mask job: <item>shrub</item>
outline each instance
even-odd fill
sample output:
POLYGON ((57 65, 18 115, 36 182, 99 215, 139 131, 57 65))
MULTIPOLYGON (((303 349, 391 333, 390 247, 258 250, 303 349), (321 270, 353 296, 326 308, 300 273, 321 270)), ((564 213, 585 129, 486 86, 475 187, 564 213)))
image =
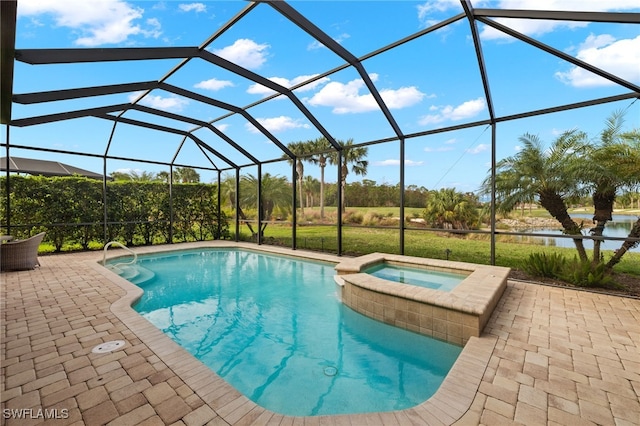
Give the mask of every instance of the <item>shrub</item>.
POLYGON ((395 226, 399 223, 397 217, 394 217, 394 212, 381 213, 374 211, 367 211, 364 215, 362 222, 363 225, 368 226, 395 226))
POLYGON ((593 263, 589 261, 582 261, 574 257, 573 261, 567 263, 559 277, 564 280, 577 286, 584 287, 605 287, 616 288, 620 286, 615 282, 611 273, 606 267, 604 262, 593 263))
MULTIPOLYGON (((316 211, 313 211, 309 212, 305 212, 305 214, 300 216, 297 221, 301 221, 309 223, 319 223, 321 222, 320 217, 320 213, 316 211)), ((289 216, 292 218, 292 215, 289 216)))
POLYGON ((534 276, 539 277, 556 278, 560 277, 567 263, 565 258, 561 255, 557 253, 553 253, 549 255, 545 253, 532 253, 524 262, 522 266, 524 271, 534 276))
POLYGON ((364 218, 362 213, 358 211, 347 211, 344 216, 343 219, 343 223, 348 224, 362 224, 364 218))
POLYGON ((89 241, 88 248, 90 250, 101 250, 104 248, 104 244, 100 242, 92 241, 90 243, 89 241))
POLYGON ((399 222, 398 219, 393 217, 388 216, 383 218, 379 221, 379 225, 382 226, 387 226, 391 227, 398 226, 399 222))
POLYGON ((531 253, 522 265, 522 269, 533 276, 559 279, 568 283, 581 287, 602 287, 617 288, 619 287, 604 262, 594 263, 590 261, 582 261, 575 257, 571 261, 567 261, 562 255, 555 253, 548 255, 544 253, 531 253))
POLYGON ((374 211, 367 211, 363 218, 363 222, 362 220, 363 225, 370 226, 375 226, 379 225, 384 216, 381 214, 374 211))

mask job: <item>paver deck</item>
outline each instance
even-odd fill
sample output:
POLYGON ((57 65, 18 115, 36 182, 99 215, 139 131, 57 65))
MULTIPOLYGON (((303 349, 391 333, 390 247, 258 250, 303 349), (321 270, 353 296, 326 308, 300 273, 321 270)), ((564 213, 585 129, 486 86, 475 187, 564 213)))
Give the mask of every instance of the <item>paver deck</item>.
POLYGON ((526 424, 530 425, 640 425, 640 300, 510 281, 481 338, 470 341, 440 390, 428 402, 409 410, 353 416, 285 417, 259 407, 241 395, 128 307, 138 294, 135 286, 115 281, 95 262, 102 259, 101 252, 40 256, 40 269, 0 274, 2 292, 0 422, 7 425, 65 424, 82 425, 174 425, 283 424, 478 425, 526 424), (92 353, 92 347, 111 340, 125 340, 124 348, 105 354, 92 353))

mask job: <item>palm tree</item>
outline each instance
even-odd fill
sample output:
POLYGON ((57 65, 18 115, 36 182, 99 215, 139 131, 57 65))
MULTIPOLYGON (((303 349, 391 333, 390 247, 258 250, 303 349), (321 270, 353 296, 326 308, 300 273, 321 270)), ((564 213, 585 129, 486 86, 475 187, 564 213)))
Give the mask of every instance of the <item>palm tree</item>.
MULTIPOLYGON (((585 166, 579 169, 581 177, 587 189, 591 190, 594 207, 594 213, 593 220, 596 225, 591 231, 591 235, 602 237, 606 224, 612 217, 616 197, 621 189, 640 183, 640 133, 636 132, 623 133, 624 116, 622 112, 616 111, 606 121, 606 126, 600 135, 600 143, 589 148, 585 166)), ((600 248, 603 241, 597 238, 594 242, 593 262, 598 263, 601 259, 600 248)))
POLYGON ((157 179, 156 174, 152 172, 131 170, 129 171, 116 171, 111 173, 111 177, 115 180, 122 180, 141 181, 139 182, 146 181, 154 181, 157 179))
POLYGON ((477 227, 479 216, 474 200, 467 195, 456 191, 455 188, 444 188, 431 194, 428 199, 424 214, 424 219, 432 227, 446 229, 469 229, 477 227))
POLYGON ((165 171, 162 171, 157 173, 156 178, 161 181, 165 183, 169 183, 170 176, 169 172, 165 171))
POLYGON ((319 181, 311 176, 305 176, 303 184, 303 189, 305 194, 306 200, 306 207, 313 207, 314 203, 314 194, 318 192, 320 185, 319 181))
MULTIPOLYGON (((236 181, 235 176, 230 174, 226 174, 221 182, 221 203, 223 202, 232 209, 236 209, 236 181)), ((237 213, 239 218, 246 224, 250 231, 252 235, 256 234, 247 216, 243 210, 240 204, 237 207, 237 213)), ((241 193, 243 192, 241 187, 241 193)))
POLYGON ((190 167, 176 167, 174 174, 174 180, 183 183, 196 183, 200 182, 200 176, 198 172, 194 169, 190 167))
POLYGON ((330 155, 328 152, 333 149, 332 145, 326 137, 321 137, 314 140, 301 141, 288 144, 289 149, 298 156, 296 166, 297 176, 300 184, 303 175, 297 171, 299 170, 303 171, 303 161, 318 165, 320 169, 320 218, 324 219, 324 204, 325 168, 330 155))
MULTIPOLYGON (((544 149, 542 142, 537 136, 529 134, 522 135, 519 139, 524 148, 515 155, 503 159, 496 164, 496 190, 497 206, 500 211, 509 212, 520 203, 529 202, 534 197, 538 199, 541 206, 547 210, 561 225, 565 234, 576 236, 582 235, 580 226, 569 215, 566 200, 578 192, 579 184, 576 171, 584 150, 586 135, 576 130, 571 130, 565 132, 556 139, 548 150, 544 149)), ((573 238, 580 259, 584 261, 588 260, 582 238, 573 238)), ((487 194, 491 192, 491 177, 487 177, 483 183, 482 188, 483 193, 487 194)))
POLYGON ((235 179, 235 175, 225 173, 221 180, 221 205, 225 205, 233 210, 235 207, 236 188, 235 179))
MULTIPOLYGON (((295 154, 296 158, 295 157, 296 177, 297 181, 301 213, 304 214, 304 209, 302 188, 302 184, 304 176, 304 169, 303 158, 301 158, 305 153, 308 147, 302 142, 292 142, 287 145, 288 149, 295 154)), ((292 161, 288 156, 290 162, 292 161)))
POLYGON ((306 142, 309 152, 315 152, 308 158, 311 162, 318 165, 320 169, 320 192, 319 196, 320 200, 320 218, 324 220, 324 191, 325 181, 324 176, 325 172, 325 168, 330 157, 327 152, 333 148, 331 144, 327 138, 323 137, 306 142))
MULTIPOLYGON (((194 169, 190 167, 176 167, 173 173, 173 183, 200 183, 200 176, 198 172, 194 169)), ((169 183, 170 174, 166 171, 162 171, 157 174, 155 180, 159 180, 164 182, 169 183)))
POLYGON ((634 195, 632 191, 628 190, 627 190, 617 197, 617 202, 623 207, 621 208, 626 208, 626 206, 630 206, 627 208, 633 208, 634 199, 634 195))
POLYGON ((331 164, 339 166, 341 169, 341 181, 340 183, 342 191, 341 201, 343 213, 345 212, 345 196, 346 180, 349 173, 349 165, 351 165, 351 170, 354 174, 363 176, 367 174, 368 161, 363 159, 368 155, 368 147, 353 147, 353 139, 349 139, 346 143, 341 141, 337 142, 343 147, 342 154, 342 159, 341 164, 339 164, 338 153, 331 153, 329 157, 329 161, 331 164))
MULTIPOLYGON (((291 202, 290 198, 291 190, 290 183, 286 178, 282 176, 266 173, 261 176, 261 194, 259 207, 262 219, 266 221, 272 217, 273 211, 277 208, 285 209, 290 212, 291 202)), ((250 205, 256 202, 258 198, 258 179, 254 176, 250 174, 241 176, 240 204, 246 205, 250 205)), ((268 224, 268 222, 259 224, 259 230, 261 237, 268 224)), ((246 222, 253 235, 256 235, 249 223, 246 222)))

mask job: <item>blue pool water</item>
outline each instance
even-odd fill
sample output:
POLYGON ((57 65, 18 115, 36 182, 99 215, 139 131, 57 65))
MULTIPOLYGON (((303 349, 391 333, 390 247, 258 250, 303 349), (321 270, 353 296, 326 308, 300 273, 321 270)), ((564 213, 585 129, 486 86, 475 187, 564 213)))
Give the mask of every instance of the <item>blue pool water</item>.
MULTIPOLYGON (((138 264, 144 295, 133 308, 246 396, 261 406, 280 414, 302 416, 372 412, 404 409, 422 403, 436 391, 461 351, 460 347, 387 325, 365 317, 344 306, 338 298, 333 265, 239 250, 206 249, 201 251, 186 251, 139 257, 138 264)), ((136 282, 135 274, 130 274, 130 280, 136 282)))
POLYGON ((380 263, 363 270, 367 273, 382 279, 444 291, 450 291, 463 281, 467 276, 466 274, 450 273, 402 266, 400 267, 384 263, 380 263))

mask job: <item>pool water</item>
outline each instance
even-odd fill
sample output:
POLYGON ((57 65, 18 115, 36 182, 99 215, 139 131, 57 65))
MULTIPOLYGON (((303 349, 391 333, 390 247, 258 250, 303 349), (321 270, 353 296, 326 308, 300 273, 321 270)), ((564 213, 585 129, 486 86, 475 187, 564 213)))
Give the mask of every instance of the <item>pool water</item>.
POLYGON ((410 267, 406 266, 399 266, 388 264, 383 262, 365 269, 364 272, 380 278, 396 282, 418 286, 445 291, 450 291, 454 288, 466 278, 468 274, 443 272, 410 267))
POLYGON ((138 266, 145 271, 145 281, 138 284, 145 293, 133 308, 247 397, 264 408, 284 415, 307 416, 400 410, 422 403, 436 391, 460 353, 460 347, 378 322, 361 315, 342 305, 338 297, 334 276, 334 265, 233 249, 208 249, 138 257, 138 266))

